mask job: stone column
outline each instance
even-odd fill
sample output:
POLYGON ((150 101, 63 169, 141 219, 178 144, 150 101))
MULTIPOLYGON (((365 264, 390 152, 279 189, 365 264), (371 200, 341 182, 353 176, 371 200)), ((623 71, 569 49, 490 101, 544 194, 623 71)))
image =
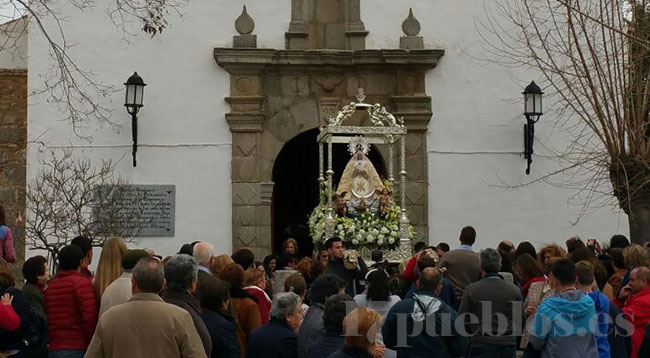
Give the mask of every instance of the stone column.
POLYGON ((272 183, 262 182, 259 172, 261 152, 261 135, 265 118, 265 111, 266 98, 263 94, 262 81, 259 66, 251 68, 231 71, 231 83, 230 96, 225 99, 230 105, 231 111, 225 115, 232 134, 232 161, 231 166, 232 194, 232 217, 233 251, 243 247, 250 248, 258 258, 271 252, 271 205, 272 183))
POLYGON ((424 73, 398 73, 398 89, 403 95, 390 96, 395 108, 394 115, 403 117, 408 129, 406 144, 406 165, 407 175, 406 196, 407 208, 410 221, 418 233, 418 239, 428 238, 428 158, 426 137, 428 125, 432 115, 431 104, 431 97, 424 94, 424 73))
POLYGON ((25 198, 26 182, 26 159, 25 155, 27 132, 27 70, 0 70, 0 203, 4 206, 7 224, 12 228, 18 264, 17 268, 24 261, 25 251, 25 239, 23 227, 18 228, 14 226, 16 214, 20 213, 24 216, 26 202, 25 198))
POLYGON ((286 43, 285 45, 286 49, 307 49, 309 45, 308 37, 309 33, 306 21, 307 18, 306 11, 308 7, 304 0, 292 0, 291 15, 291 21, 289 26, 289 30, 285 33, 286 43))
POLYGON ((361 50, 365 49, 365 39, 369 32, 365 30, 365 26, 361 19, 360 12, 360 0, 346 0, 345 9, 345 21, 346 49, 351 50, 361 50))

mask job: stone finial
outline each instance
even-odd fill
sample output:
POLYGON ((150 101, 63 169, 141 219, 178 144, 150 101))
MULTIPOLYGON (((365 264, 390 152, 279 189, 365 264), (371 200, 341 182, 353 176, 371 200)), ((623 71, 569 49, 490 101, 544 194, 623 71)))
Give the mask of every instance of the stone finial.
POLYGON ((247 12, 246 5, 243 5, 243 10, 241 15, 236 19, 235 23, 235 27, 237 31, 238 31, 240 35, 250 35, 253 31, 255 27, 255 23, 254 21, 247 12))
POLYGON ((240 35, 233 36, 233 47, 257 47, 257 39, 256 35, 251 34, 255 27, 255 23, 252 17, 248 14, 246 6, 244 4, 242 13, 235 21, 235 27, 237 31, 240 35))
POLYGON ((421 26, 419 21, 414 17, 413 13, 412 8, 410 8, 408 17, 403 21, 402 25, 402 29, 404 33, 408 36, 417 36, 421 30, 421 26))
POLYGON ((413 14, 412 8, 410 8, 408 17, 403 21, 402 25, 402 29, 406 36, 400 37, 400 48, 409 50, 420 49, 424 48, 423 40, 423 36, 417 36, 421 29, 420 23, 413 14))

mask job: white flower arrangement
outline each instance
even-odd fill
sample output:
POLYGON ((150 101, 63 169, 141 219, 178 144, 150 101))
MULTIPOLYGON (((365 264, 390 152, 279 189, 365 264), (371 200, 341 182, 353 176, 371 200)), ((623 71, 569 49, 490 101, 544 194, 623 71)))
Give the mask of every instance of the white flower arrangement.
MULTIPOLYGON (((366 248, 386 250, 393 250, 399 245, 400 241, 399 218, 400 220, 401 210, 399 206, 394 203, 388 209, 385 217, 366 211, 355 217, 340 217, 334 213, 335 217, 335 235, 342 238, 347 248, 366 248)), ((320 204, 314 209, 309 218, 308 222, 313 242, 318 246, 323 245, 326 239, 325 234, 325 225, 328 209, 327 202, 326 189, 322 187, 320 204)), ((413 227, 409 225, 409 240, 415 238, 415 231, 413 227)))

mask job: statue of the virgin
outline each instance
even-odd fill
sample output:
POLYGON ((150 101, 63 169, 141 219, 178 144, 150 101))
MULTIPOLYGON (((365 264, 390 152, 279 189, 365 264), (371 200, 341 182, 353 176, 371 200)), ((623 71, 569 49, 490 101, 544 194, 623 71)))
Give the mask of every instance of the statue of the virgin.
POLYGON ((351 216, 355 216, 367 210, 373 213, 378 213, 380 209, 380 204, 378 199, 382 192, 386 189, 378 173, 372 163, 361 150, 357 150, 346 166, 337 190, 337 195, 340 201, 345 202, 346 214, 351 216))

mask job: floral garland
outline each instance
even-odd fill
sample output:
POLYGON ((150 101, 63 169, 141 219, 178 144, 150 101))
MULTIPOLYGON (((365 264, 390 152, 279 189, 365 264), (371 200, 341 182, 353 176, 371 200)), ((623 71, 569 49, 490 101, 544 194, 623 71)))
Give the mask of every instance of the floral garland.
MULTIPOLYGON (((345 247, 354 249, 365 248, 387 250, 394 250, 399 246, 400 240, 400 221, 401 209, 394 201, 387 211, 385 217, 366 211, 355 217, 339 217, 335 212, 335 226, 334 235, 342 238, 345 244, 345 247)), ((322 186, 320 192, 320 203, 313 211, 309 217, 308 223, 313 241, 316 246, 323 246, 326 239, 325 235, 326 221, 328 209, 327 188, 322 186)), ((413 239, 416 233, 414 227, 409 224, 409 238, 413 239)), ((386 186, 390 189, 388 183, 385 183, 386 186)))

